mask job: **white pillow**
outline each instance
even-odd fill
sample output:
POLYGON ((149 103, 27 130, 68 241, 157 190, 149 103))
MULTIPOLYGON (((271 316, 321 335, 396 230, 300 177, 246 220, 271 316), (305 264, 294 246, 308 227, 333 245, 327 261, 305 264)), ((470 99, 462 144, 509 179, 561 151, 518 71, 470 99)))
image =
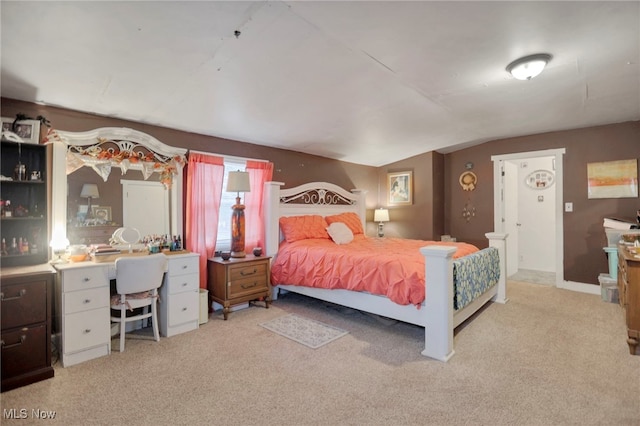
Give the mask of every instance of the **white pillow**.
POLYGON ((345 223, 341 222, 335 222, 330 225, 326 229, 332 240, 337 244, 347 244, 351 242, 354 238, 353 232, 351 230, 345 223))

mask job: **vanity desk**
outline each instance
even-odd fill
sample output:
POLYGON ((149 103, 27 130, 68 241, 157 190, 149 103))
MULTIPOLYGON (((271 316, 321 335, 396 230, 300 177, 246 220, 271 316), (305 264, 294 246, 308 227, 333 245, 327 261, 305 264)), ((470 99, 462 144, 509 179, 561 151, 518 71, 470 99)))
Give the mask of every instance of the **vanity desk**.
MULTIPOLYGON (((57 329, 60 333, 60 341, 59 352, 62 365, 66 367, 109 354, 111 349, 110 292, 110 281, 116 277, 115 262, 102 262, 85 261, 83 262, 56 264, 57 275, 55 296, 57 329)), ((198 253, 168 254, 168 269, 160 289, 159 318, 160 334, 165 337, 197 329, 199 325, 199 282, 198 253)))

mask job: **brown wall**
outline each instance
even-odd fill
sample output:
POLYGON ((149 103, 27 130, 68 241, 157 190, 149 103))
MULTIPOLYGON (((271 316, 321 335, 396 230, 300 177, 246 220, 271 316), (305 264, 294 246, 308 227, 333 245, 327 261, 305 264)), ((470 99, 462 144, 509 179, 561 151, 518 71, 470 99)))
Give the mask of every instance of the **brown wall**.
MULTIPOLYGON (((296 152, 190 133, 181 131, 2 98, 1 103, 3 117, 14 117, 16 113, 24 113, 33 117, 40 115, 47 117, 56 129, 71 131, 84 131, 106 126, 127 127, 147 133, 172 146, 226 155, 265 159, 274 162, 274 180, 283 182, 289 187, 312 181, 327 181, 346 188, 359 188, 367 190, 367 235, 376 235, 376 226, 372 221, 374 208, 387 205, 386 173, 411 170, 414 178, 413 206, 390 207, 390 222, 385 225, 385 235, 405 238, 438 239, 445 233, 482 247, 488 245, 484 234, 493 230, 493 166, 491 156, 496 155, 564 148, 564 201, 574 202, 574 213, 564 213, 564 279, 570 281, 597 284, 597 275, 608 270, 607 258, 602 249, 607 243, 602 226, 602 218, 612 216, 632 219, 640 204, 638 198, 589 200, 587 196, 586 167, 589 162, 608 161, 640 157, 640 122, 631 122, 492 141, 444 155, 432 151, 378 168, 359 165, 296 152), (463 191, 457 180, 468 162, 474 162, 473 172, 478 176, 477 189, 471 192, 463 191), (462 217, 462 210, 467 201, 475 207, 477 215, 468 222, 462 217)), ((70 198, 74 195, 70 184, 70 198)))
POLYGON ((389 237, 396 237, 429 240, 439 240, 444 231, 444 155, 434 152, 430 152, 393 163, 379 168, 379 207, 388 207, 390 220, 385 226, 385 235, 389 237), (388 197, 387 173, 403 172, 410 170, 413 174, 413 204, 406 206, 388 206, 388 197))
POLYGON ((563 202, 573 202, 574 213, 564 213, 564 279, 568 281, 597 284, 598 274, 608 272, 607 258, 602 248, 608 244, 602 225, 604 217, 620 217, 635 221, 635 211, 640 208, 639 198, 601 199, 587 199, 587 163, 639 158, 640 154, 640 121, 631 122, 520 137, 493 141, 445 155, 445 212, 447 232, 463 241, 478 242, 485 240, 484 233, 493 230, 493 164, 490 156, 505 154, 565 148, 564 163, 563 202), (470 161, 475 164, 473 171, 478 177, 477 189, 470 194, 462 190, 458 182, 459 176, 465 169, 464 164, 470 161), (476 216, 468 224, 460 215, 466 199, 471 199, 476 208, 476 216))
MULTIPOLYGON (((1 98, 1 116, 14 118, 17 113, 23 113, 31 117, 41 115, 47 118, 55 129, 69 131, 86 131, 101 127, 128 127, 149 134, 161 141, 172 146, 225 155, 269 160, 274 163, 274 181, 284 182, 286 188, 313 181, 326 181, 348 189, 359 188, 367 191, 368 220, 372 220, 377 201, 377 168, 359 165, 291 151, 196 134, 140 123, 93 115, 81 112, 29 103, 10 99, 1 98)), ((119 187, 119 171, 113 169, 108 181, 116 180, 117 185, 108 184, 112 194, 108 199, 112 204, 114 221, 117 217, 115 211, 119 204, 121 209, 121 197, 118 205, 119 187)), ((100 184, 99 189, 102 198, 102 190, 107 191, 97 174, 88 173, 84 178, 100 184)), ((81 184, 76 182, 69 185, 70 204, 76 202, 75 193, 80 191, 76 187, 81 184)), ((373 223, 367 223, 367 233, 374 236, 377 229, 373 223)), ((107 205, 103 199, 96 202, 107 205)))

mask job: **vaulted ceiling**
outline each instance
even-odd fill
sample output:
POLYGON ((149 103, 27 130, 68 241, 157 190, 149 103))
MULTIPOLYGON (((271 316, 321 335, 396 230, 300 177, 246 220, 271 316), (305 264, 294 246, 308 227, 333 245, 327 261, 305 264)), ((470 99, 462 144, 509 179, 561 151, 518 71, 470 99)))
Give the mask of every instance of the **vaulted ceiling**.
POLYGON ((293 1, 235 1, 27 2, 1 1, 1 96, 236 140, 304 152, 366 165, 379 166, 432 150, 447 152, 494 139, 640 119, 640 2, 569 2, 293 1), (536 53, 548 53, 554 56, 543 74, 527 82, 514 79, 504 69, 515 58, 536 53))

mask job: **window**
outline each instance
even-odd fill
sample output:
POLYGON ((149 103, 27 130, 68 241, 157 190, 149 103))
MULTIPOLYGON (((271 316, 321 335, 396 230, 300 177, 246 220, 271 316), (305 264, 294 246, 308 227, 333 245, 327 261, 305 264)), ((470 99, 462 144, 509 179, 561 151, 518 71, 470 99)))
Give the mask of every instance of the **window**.
MULTIPOLYGON (((235 201, 237 193, 226 191, 229 171, 244 171, 246 166, 246 161, 239 159, 233 159, 225 158, 224 163, 225 170, 224 172, 223 189, 221 199, 217 239, 216 246, 216 250, 220 251, 224 250, 227 251, 231 249, 231 224, 232 206, 235 205, 235 201)), ((241 194, 241 200, 244 201, 243 195, 241 194)))

